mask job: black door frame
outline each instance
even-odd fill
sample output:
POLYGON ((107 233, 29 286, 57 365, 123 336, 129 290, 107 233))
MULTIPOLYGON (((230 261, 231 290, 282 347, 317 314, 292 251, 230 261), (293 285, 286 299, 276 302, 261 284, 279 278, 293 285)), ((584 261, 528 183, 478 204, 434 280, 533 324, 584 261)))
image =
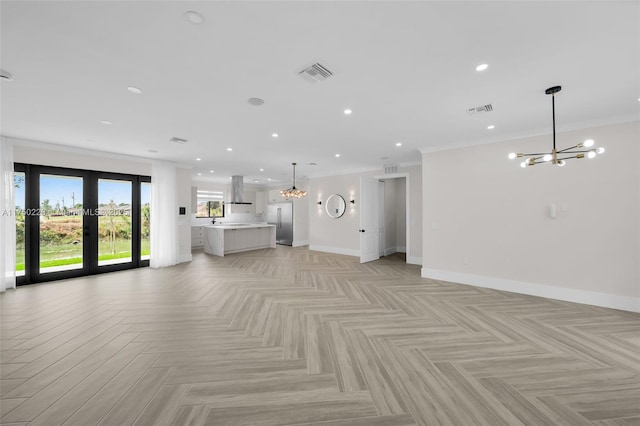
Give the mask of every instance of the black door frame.
POLYGON ((25 214, 25 272, 24 276, 17 277, 17 285, 21 285, 84 276, 148 266, 149 260, 141 260, 141 232, 142 226, 141 183, 151 183, 150 176, 145 176, 48 166, 34 165, 21 163, 14 163, 14 171, 25 173, 25 212, 40 212, 40 174, 46 174, 79 177, 83 178, 83 211, 90 214, 83 214, 83 264, 82 268, 54 272, 40 273, 39 269, 40 259, 40 216, 35 214, 25 214), (132 258, 131 262, 113 264, 98 266, 98 179, 120 180, 131 182, 132 186, 131 215, 132 237, 132 258))

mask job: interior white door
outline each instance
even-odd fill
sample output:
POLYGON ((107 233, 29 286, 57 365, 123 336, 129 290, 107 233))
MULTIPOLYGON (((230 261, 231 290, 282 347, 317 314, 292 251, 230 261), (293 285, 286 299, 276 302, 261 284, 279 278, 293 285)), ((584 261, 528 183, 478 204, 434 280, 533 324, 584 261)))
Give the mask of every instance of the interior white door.
POLYGON ((379 259, 379 220, 378 179, 366 177, 361 177, 360 180, 360 243, 360 262, 363 263, 379 259))

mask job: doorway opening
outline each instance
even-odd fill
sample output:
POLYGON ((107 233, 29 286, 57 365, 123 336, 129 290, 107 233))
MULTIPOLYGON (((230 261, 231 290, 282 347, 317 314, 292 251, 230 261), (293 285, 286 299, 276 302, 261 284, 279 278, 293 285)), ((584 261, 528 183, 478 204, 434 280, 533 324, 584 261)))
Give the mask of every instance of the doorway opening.
POLYGON ((403 254, 405 263, 409 263, 411 258, 410 209, 410 198, 409 194, 410 182, 409 173, 396 173, 371 177, 361 176, 360 181, 360 262, 365 263, 386 256, 399 253, 403 254))

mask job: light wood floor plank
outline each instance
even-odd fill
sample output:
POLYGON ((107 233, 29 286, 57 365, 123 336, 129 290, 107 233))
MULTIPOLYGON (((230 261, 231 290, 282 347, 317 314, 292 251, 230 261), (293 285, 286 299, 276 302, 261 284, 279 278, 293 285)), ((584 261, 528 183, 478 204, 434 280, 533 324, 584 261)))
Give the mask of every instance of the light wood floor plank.
POLYGON ((43 425, 261 425, 395 426, 418 425, 508 426, 528 424, 625 426, 640 425, 640 315, 632 313, 421 278, 419 265, 408 265, 400 253, 364 265, 355 257, 310 251, 305 247, 280 247, 217 257, 195 251, 192 262, 161 269, 146 268, 23 287, 0 294, 0 423, 43 425))

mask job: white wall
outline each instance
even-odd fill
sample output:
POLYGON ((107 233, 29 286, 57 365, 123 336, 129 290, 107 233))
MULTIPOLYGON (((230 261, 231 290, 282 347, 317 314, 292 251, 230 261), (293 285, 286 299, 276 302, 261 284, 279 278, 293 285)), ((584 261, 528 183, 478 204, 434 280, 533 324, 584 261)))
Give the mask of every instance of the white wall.
MULTIPOLYGON (((310 179, 310 188, 308 197, 310 201, 309 222, 309 241, 310 249, 359 256, 360 252, 359 241, 359 193, 361 176, 376 176, 381 175, 381 171, 374 170, 370 172, 323 177, 310 179), (324 212, 324 204, 327 197, 333 193, 337 193, 343 196, 347 203, 347 209, 344 216, 338 219, 332 219, 324 212), (348 203, 352 196, 356 200, 355 204, 348 203), (320 200, 324 203, 321 207, 315 203, 320 200)), ((421 166, 399 168, 399 173, 406 173, 409 177, 409 205, 411 220, 408 230, 412 236, 409 243, 407 263, 421 264, 422 250, 422 175, 421 166)))
POLYGON ((176 172, 177 188, 177 201, 179 207, 185 207, 186 215, 178 215, 177 220, 177 240, 179 246, 178 253, 178 263, 191 261, 191 215, 189 214, 191 207, 191 169, 177 168, 176 172))
MULTIPOLYGON (((294 220, 293 227, 293 238, 292 247, 305 246, 309 244, 309 213, 311 200, 308 196, 300 199, 293 199, 293 216, 294 220)), ((308 187, 305 185, 301 185, 300 189, 308 191, 308 187)))
POLYGON ((360 251, 358 230, 359 226, 358 194, 361 174, 350 174, 348 175, 333 176, 310 179, 310 188, 308 196, 309 202, 309 243, 310 249, 354 256, 359 256, 360 251), (339 194, 344 198, 347 204, 345 213, 342 217, 333 219, 327 215, 325 209, 327 198, 333 194, 339 194), (353 195, 357 203, 352 205, 349 201, 353 195), (317 201, 322 201, 322 205, 318 205, 317 201))
POLYGON ((628 123, 561 133, 557 135, 558 144, 565 148, 590 137, 606 149, 606 153, 594 159, 569 160, 564 168, 545 164, 521 169, 519 160, 507 160, 509 152, 541 152, 550 149, 552 136, 541 136, 433 153, 423 154, 423 276, 427 277, 630 310, 640 310, 640 176, 639 123, 628 123), (557 219, 549 217, 549 203, 557 205, 557 219))
POLYGON ((151 160, 93 151, 19 139, 6 138, 14 142, 14 162, 89 170, 151 176, 151 160))

